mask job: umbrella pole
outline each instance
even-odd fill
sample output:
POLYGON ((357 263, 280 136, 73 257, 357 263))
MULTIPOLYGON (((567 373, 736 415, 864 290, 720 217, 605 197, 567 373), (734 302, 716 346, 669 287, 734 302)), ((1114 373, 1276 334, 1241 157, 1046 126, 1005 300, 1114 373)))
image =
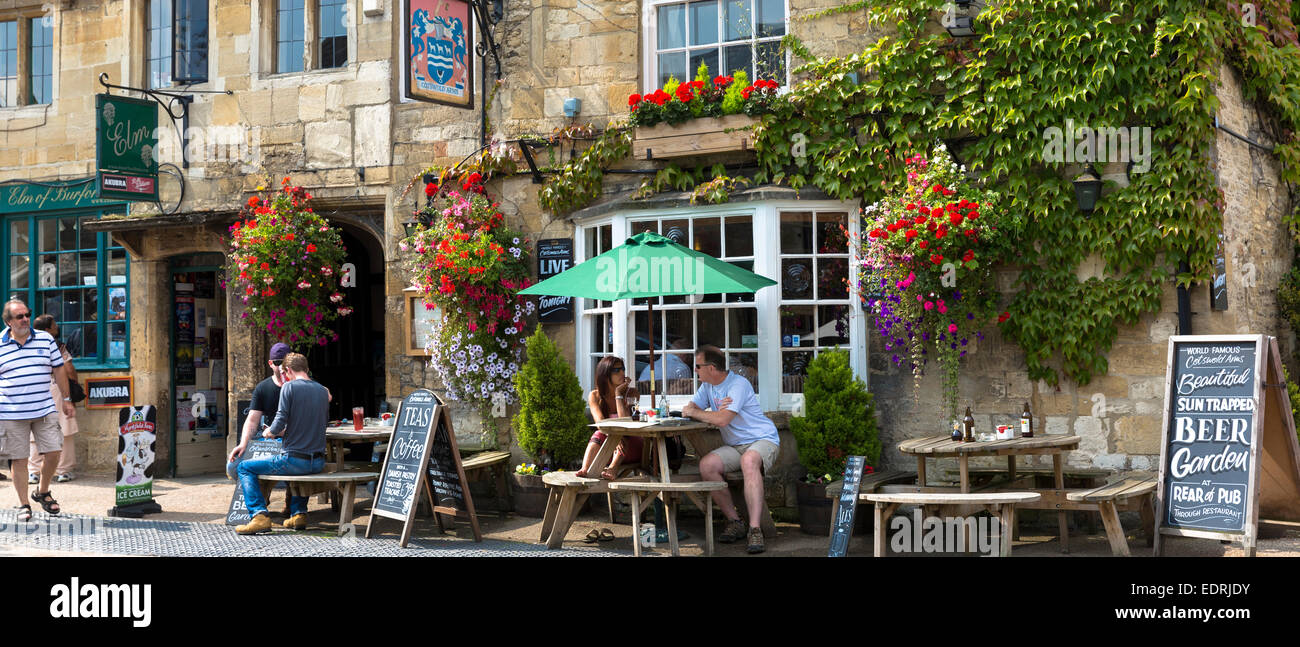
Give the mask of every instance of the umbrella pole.
POLYGON ((656 387, 654 330, 655 331, 653 311, 653 297, 647 298, 648 310, 649 332, 649 354, 651 385, 650 386, 650 402, 652 411, 656 407, 655 400, 656 387))

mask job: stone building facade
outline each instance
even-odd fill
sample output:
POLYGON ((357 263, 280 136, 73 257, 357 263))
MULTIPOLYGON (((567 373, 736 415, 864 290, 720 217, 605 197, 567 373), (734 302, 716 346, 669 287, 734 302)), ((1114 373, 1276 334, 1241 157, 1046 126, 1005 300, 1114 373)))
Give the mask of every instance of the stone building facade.
MULTIPOLYGON (((176 437, 176 449, 159 443, 159 458, 180 472, 219 470, 225 450, 235 442, 237 411, 265 374, 266 339, 239 326, 240 303, 229 295, 207 326, 226 329, 224 380, 207 388, 223 405, 222 432, 206 440, 173 426, 172 412, 189 403, 174 378, 174 307, 178 272, 224 265, 222 234, 257 186, 286 175, 315 195, 317 210, 343 229, 362 282, 348 297, 360 304, 349 332, 365 341, 319 357, 328 379, 365 374, 370 385, 344 393, 339 406, 395 404, 412 389, 438 386, 423 358, 405 353, 406 277, 397 243, 421 193, 419 177, 429 166, 454 166, 493 138, 507 142, 584 122, 600 128, 627 115, 627 95, 654 89, 678 49, 696 55, 692 44, 674 48, 675 31, 657 24, 666 0, 508 0, 492 34, 499 45, 500 78, 495 55, 473 56, 476 84, 472 110, 403 99, 403 0, 346 0, 337 18, 346 38, 346 63, 326 69, 312 40, 329 31, 320 16, 325 0, 307 0, 298 14, 283 14, 280 1, 199 2, 207 11, 207 81, 171 90, 196 90, 187 117, 196 149, 185 167, 175 138, 161 156, 185 179, 183 200, 172 175, 162 177, 166 215, 148 203, 99 207, 85 227, 129 252, 129 360, 88 374, 134 376, 135 401, 160 407, 160 439, 176 437), (302 71, 284 71, 277 26, 283 20, 303 20, 302 71), (572 97, 582 101, 577 117, 565 117, 563 104, 572 97)), ((0 180, 51 181, 84 178, 94 173, 94 99, 101 73, 117 84, 140 88, 152 83, 151 21, 157 0, 96 0, 51 2, 0 1, 0 21, 47 20, 53 40, 52 101, 0 110, 0 180)), ((974 402, 978 428, 1009 420, 1028 401, 1047 434, 1076 433, 1083 439, 1071 462, 1111 468, 1151 468, 1158 453, 1167 339, 1177 329, 1174 286, 1169 286, 1160 313, 1122 331, 1110 358, 1111 373, 1082 388, 1064 382, 1059 390, 1028 381, 1022 353, 991 329, 962 374, 962 399, 974 402)), ((772 277, 780 272, 782 223, 841 218, 853 229, 857 206, 768 186, 737 192, 730 204, 700 208, 674 193, 634 202, 626 196, 658 162, 629 162, 606 176, 605 195, 595 205, 561 218, 538 207, 537 185, 527 173, 489 183, 512 225, 535 239, 571 238, 579 261, 651 221, 666 231, 677 222, 740 222, 754 242, 744 261, 772 277)), ((1210 313, 1206 285, 1193 289, 1193 332, 1275 334, 1295 346, 1275 308, 1276 286, 1290 264, 1288 237, 1278 215, 1289 207, 1273 160, 1221 133, 1215 152, 1216 171, 1226 198, 1229 310, 1210 313)), ((741 331, 728 351, 752 372, 764 406, 780 420, 799 405, 784 380, 782 365, 793 356, 779 344, 781 308, 825 308, 846 331, 825 334, 850 345, 855 369, 877 396, 887 467, 909 465, 893 448, 904 438, 939 432, 929 412, 940 408, 939 377, 928 376, 914 399, 910 376, 870 349, 867 317, 849 299, 786 306, 774 288, 751 304, 717 304, 741 331)), ((859 52, 874 37, 861 12, 803 21, 796 18, 833 5, 830 0, 753 1, 765 34, 793 32, 819 55, 859 52)), ((604 352, 639 354, 637 308, 614 305, 604 314, 577 313, 575 323, 546 326, 590 389, 593 358, 604 352)), ((116 449, 110 412, 84 413, 82 463, 86 469, 110 469, 116 449)), ((1261 133, 1259 112, 1241 101, 1239 85, 1226 70, 1219 93, 1222 123, 1240 132, 1261 133)), ((781 486, 800 474, 792 436, 784 432, 779 468, 769 475, 773 504, 792 503, 793 492, 781 486)), ((716 329, 694 319, 677 350, 712 341, 695 338, 716 329)), ((478 443, 473 415, 457 411, 462 446, 478 443)), ((522 457, 501 418, 497 442, 522 457)), ((751 64, 767 51, 756 36, 748 45, 751 64)), ((555 152, 560 162, 572 154, 566 145, 555 152)), ((668 396, 679 407, 684 393, 668 396)))

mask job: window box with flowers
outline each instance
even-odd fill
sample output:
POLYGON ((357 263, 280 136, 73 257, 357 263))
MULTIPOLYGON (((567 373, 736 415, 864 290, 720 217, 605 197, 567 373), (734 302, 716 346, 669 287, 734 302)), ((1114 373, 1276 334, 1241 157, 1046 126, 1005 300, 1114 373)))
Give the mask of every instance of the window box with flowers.
POLYGON ((750 85, 745 72, 739 71, 733 76, 717 76, 709 79, 707 66, 701 65, 695 80, 682 83, 671 77, 664 87, 646 95, 633 94, 629 98, 630 124, 636 128, 633 144, 633 158, 645 160, 671 158, 716 153, 750 150, 752 141, 751 128, 758 122, 757 117, 770 111, 777 94, 778 82, 768 80, 759 80, 750 85))

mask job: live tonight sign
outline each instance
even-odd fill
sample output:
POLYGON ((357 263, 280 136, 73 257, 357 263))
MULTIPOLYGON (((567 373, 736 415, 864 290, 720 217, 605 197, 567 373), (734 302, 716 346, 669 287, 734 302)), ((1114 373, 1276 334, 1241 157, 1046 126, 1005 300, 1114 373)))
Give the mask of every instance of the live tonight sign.
MULTIPOLYGON (((572 239, 547 239, 538 241, 537 253, 538 263, 538 278, 539 282, 568 270, 573 266, 574 257, 572 239)), ((541 296, 538 301, 539 323, 572 323, 574 315, 574 306, 573 297, 565 296, 541 296)))

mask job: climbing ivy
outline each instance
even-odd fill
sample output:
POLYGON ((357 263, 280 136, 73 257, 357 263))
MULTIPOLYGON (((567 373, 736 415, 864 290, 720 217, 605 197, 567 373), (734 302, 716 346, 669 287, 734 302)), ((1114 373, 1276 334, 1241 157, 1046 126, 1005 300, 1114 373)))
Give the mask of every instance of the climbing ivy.
MULTIPOLYGON (((816 187, 835 198, 873 204, 905 177, 894 152, 944 139, 983 186, 1004 196, 1000 207, 1023 215, 1025 224, 1019 246, 1030 260, 1019 268, 1002 333, 1024 349, 1030 378, 1057 384, 1062 374, 1082 385, 1109 370, 1107 355, 1123 327, 1157 311, 1170 280, 1185 285, 1209 279, 1225 204, 1212 165, 1221 66, 1226 64, 1241 77, 1245 98, 1262 108, 1276 126, 1267 132, 1286 184, 1300 184, 1300 59, 1291 0, 1256 2, 1255 26, 1249 25, 1237 3, 1224 0, 1005 0, 985 4, 977 19, 977 37, 953 39, 939 24, 946 0, 861 0, 798 18, 817 21, 859 11, 881 36, 860 51, 843 57, 816 57, 796 36, 786 35, 781 44, 803 63, 793 72, 797 82, 753 131, 759 171, 754 182, 816 187), (1091 164, 1107 176, 1106 191, 1090 214, 1080 213, 1071 180, 1084 166, 1045 154, 1052 130, 1071 127, 1135 128, 1148 161, 1135 168, 1126 187, 1112 180, 1124 175, 1124 164, 1091 164), (1099 275, 1083 278, 1080 266, 1093 257, 1104 265, 1099 275)), ((542 191, 542 206, 556 212, 576 208, 599 196, 601 167, 625 157, 630 134, 616 130, 623 138, 601 149, 582 154, 542 191)), ((686 184, 695 174, 667 171, 643 186, 642 192, 686 184)), ((1283 215, 1300 243, 1300 201, 1293 201, 1293 211, 1283 215)))
POLYGON ((611 124, 587 149, 578 154, 567 164, 556 171, 539 192, 538 199, 541 206, 552 213, 561 214, 578 209, 596 199, 601 193, 604 167, 631 156, 632 130, 619 125, 611 124))
MULTIPOLYGON (((1034 251, 1032 262, 1021 267, 1002 333, 1025 349, 1030 378, 1057 383, 1061 372, 1082 385, 1108 370, 1107 355, 1122 325, 1136 324, 1142 315, 1158 311, 1164 286, 1172 279, 1183 285, 1208 279, 1221 222, 1222 198, 1208 157, 1215 142, 1216 87, 1221 61, 1239 66, 1248 96, 1275 112, 1281 125, 1277 155, 1288 183, 1300 181, 1300 152, 1293 134, 1300 112, 1300 68, 1293 38, 1279 47, 1266 30, 1282 33, 1290 23, 1286 0, 1271 2, 1278 24, 1246 27, 1225 1, 1159 0, 1080 3, 1069 0, 1007 0, 986 5, 977 19, 978 37, 953 39, 938 24, 944 3, 940 0, 866 0, 808 16, 812 19, 857 10, 886 34, 857 54, 832 58, 814 57, 796 37, 786 36, 783 44, 805 63, 795 71, 800 78, 783 104, 755 130, 761 181, 783 182, 797 188, 810 184, 837 198, 873 203, 900 177, 890 152, 933 137, 967 144, 953 148, 982 183, 1006 196, 1002 206, 1027 218, 1021 246, 1034 251), (1111 182, 1091 215, 1079 212, 1071 180, 1082 166, 1045 158, 1045 134, 1070 126, 1150 128, 1150 168, 1122 188, 1111 182), (1080 280, 1078 267, 1094 255, 1105 264, 1102 275, 1080 280), (1191 269, 1178 272, 1180 260, 1191 269)), ((1097 171, 1123 174, 1124 166, 1098 164, 1097 171)))

